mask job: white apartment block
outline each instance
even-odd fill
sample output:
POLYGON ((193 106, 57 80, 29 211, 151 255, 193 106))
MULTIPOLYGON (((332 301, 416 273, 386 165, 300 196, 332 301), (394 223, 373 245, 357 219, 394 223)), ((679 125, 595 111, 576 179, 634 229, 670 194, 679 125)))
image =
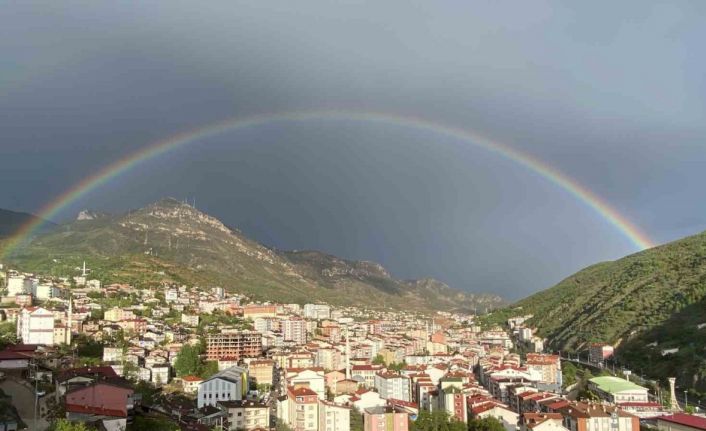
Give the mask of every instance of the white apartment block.
POLYGON ((350 431, 350 418, 351 408, 344 406, 321 400, 319 402, 319 426, 318 431, 350 431))
POLYGON ((301 345, 306 344, 307 340, 306 321, 302 319, 289 319, 282 322, 282 332, 284 341, 291 341, 301 345))
POLYGON ((311 319, 329 319, 331 311, 330 306, 323 304, 304 304, 304 317, 311 319))
POLYGON ((28 307, 21 310, 17 320, 17 336, 21 339, 24 344, 31 344, 54 345, 54 313, 41 307, 28 307))
POLYGON ((380 372, 375 375, 375 387, 382 399, 392 399, 406 401, 411 401, 411 395, 410 380, 408 377, 391 373, 380 372))

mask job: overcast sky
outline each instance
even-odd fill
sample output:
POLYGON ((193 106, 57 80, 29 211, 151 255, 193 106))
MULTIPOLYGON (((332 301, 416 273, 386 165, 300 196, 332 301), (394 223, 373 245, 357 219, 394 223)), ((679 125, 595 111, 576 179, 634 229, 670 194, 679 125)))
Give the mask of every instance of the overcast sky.
MULTIPOLYGON (((282 111, 344 109, 411 115, 474 131, 543 160, 595 192, 660 243, 706 229, 706 56, 706 1, 509 2, 501 1, 253 1, 212 2, 4 2, 0 23, 0 208, 31 212, 105 165, 158 139, 227 118, 282 111)), ((437 134, 391 125, 331 119, 292 123, 274 123, 206 139, 145 163, 81 199, 59 216, 62 222, 84 208, 118 211, 138 207, 164 196, 197 197, 197 206, 267 245, 290 249, 318 249, 344 257, 379 261, 400 278, 432 276, 464 290, 494 292, 513 299, 550 286, 583 266, 635 252, 634 245, 615 228, 567 192, 525 168, 472 145, 437 134)))

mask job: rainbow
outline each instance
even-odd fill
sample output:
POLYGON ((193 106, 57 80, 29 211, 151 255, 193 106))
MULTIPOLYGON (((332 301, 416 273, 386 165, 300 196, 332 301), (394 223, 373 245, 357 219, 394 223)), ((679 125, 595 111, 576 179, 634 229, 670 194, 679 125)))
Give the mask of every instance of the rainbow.
POLYGON ((603 199, 584 186, 555 168, 532 156, 468 130, 437 123, 423 118, 378 112, 343 110, 328 110, 324 111, 301 111, 267 114, 241 118, 233 118, 181 133, 153 143, 116 161, 81 181, 47 204, 38 213, 39 219, 22 226, 9 240, 0 254, 0 257, 6 257, 19 246, 29 240, 42 224, 41 219, 52 219, 64 209, 83 196, 140 164, 181 147, 230 131, 259 126, 275 122, 300 122, 325 119, 370 122, 426 131, 453 138, 484 149, 514 162, 539 175, 572 195, 612 225, 639 250, 654 247, 655 243, 635 225, 603 199))

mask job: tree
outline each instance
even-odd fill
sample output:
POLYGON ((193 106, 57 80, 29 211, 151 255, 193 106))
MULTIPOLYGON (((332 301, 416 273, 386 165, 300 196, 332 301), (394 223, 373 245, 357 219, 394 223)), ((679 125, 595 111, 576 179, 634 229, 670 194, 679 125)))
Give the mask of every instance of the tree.
POLYGON ((364 431, 363 417, 361 411, 355 407, 353 407, 350 413, 349 418, 350 431, 364 431))
POLYGON ((500 421, 493 417, 488 417, 480 419, 473 419, 468 422, 468 431, 505 431, 504 427, 500 421))
POLYGON ((181 377, 189 375, 194 375, 200 372, 202 364, 198 349, 190 344, 185 344, 178 353, 174 366, 177 376, 181 377))
POLYGON ((54 431, 89 431, 89 428, 83 423, 74 423, 69 421, 65 419, 60 419, 53 423, 50 429, 54 431))
POLYGON ((375 357, 372 361, 373 364, 380 365, 386 365, 384 357, 380 354, 379 354, 375 356, 375 357))
POLYGON ((277 417, 276 422, 275 431, 293 431, 291 427, 286 423, 280 419, 278 418, 277 417))
POLYGON ((563 364, 562 368, 563 380, 563 384, 564 388, 565 388, 574 384, 577 382, 577 369, 575 365, 570 362, 566 362, 568 363, 563 364))
POLYGON ((0 323, 0 348, 3 348, 8 345, 12 344, 16 344, 18 341, 16 333, 17 333, 16 324, 9 322, 0 323))
POLYGON ((218 361, 205 361, 199 369, 198 375, 202 378, 206 379, 217 373, 219 371, 218 366, 218 361))
POLYGON ((410 430, 415 431, 466 431, 466 424, 449 415, 446 411, 438 410, 431 412, 422 410, 415 421, 410 423, 410 430))

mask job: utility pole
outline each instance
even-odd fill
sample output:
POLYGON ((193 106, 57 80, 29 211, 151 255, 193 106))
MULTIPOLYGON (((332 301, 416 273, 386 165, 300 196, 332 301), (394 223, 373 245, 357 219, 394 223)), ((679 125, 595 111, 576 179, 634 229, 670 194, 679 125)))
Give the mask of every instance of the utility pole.
POLYGON ((36 358, 32 358, 31 363, 31 368, 34 373, 34 379, 35 383, 34 394, 35 401, 34 404, 33 415, 34 429, 38 429, 37 424, 38 396, 38 384, 37 371, 38 365, 36 362, 36 358))

